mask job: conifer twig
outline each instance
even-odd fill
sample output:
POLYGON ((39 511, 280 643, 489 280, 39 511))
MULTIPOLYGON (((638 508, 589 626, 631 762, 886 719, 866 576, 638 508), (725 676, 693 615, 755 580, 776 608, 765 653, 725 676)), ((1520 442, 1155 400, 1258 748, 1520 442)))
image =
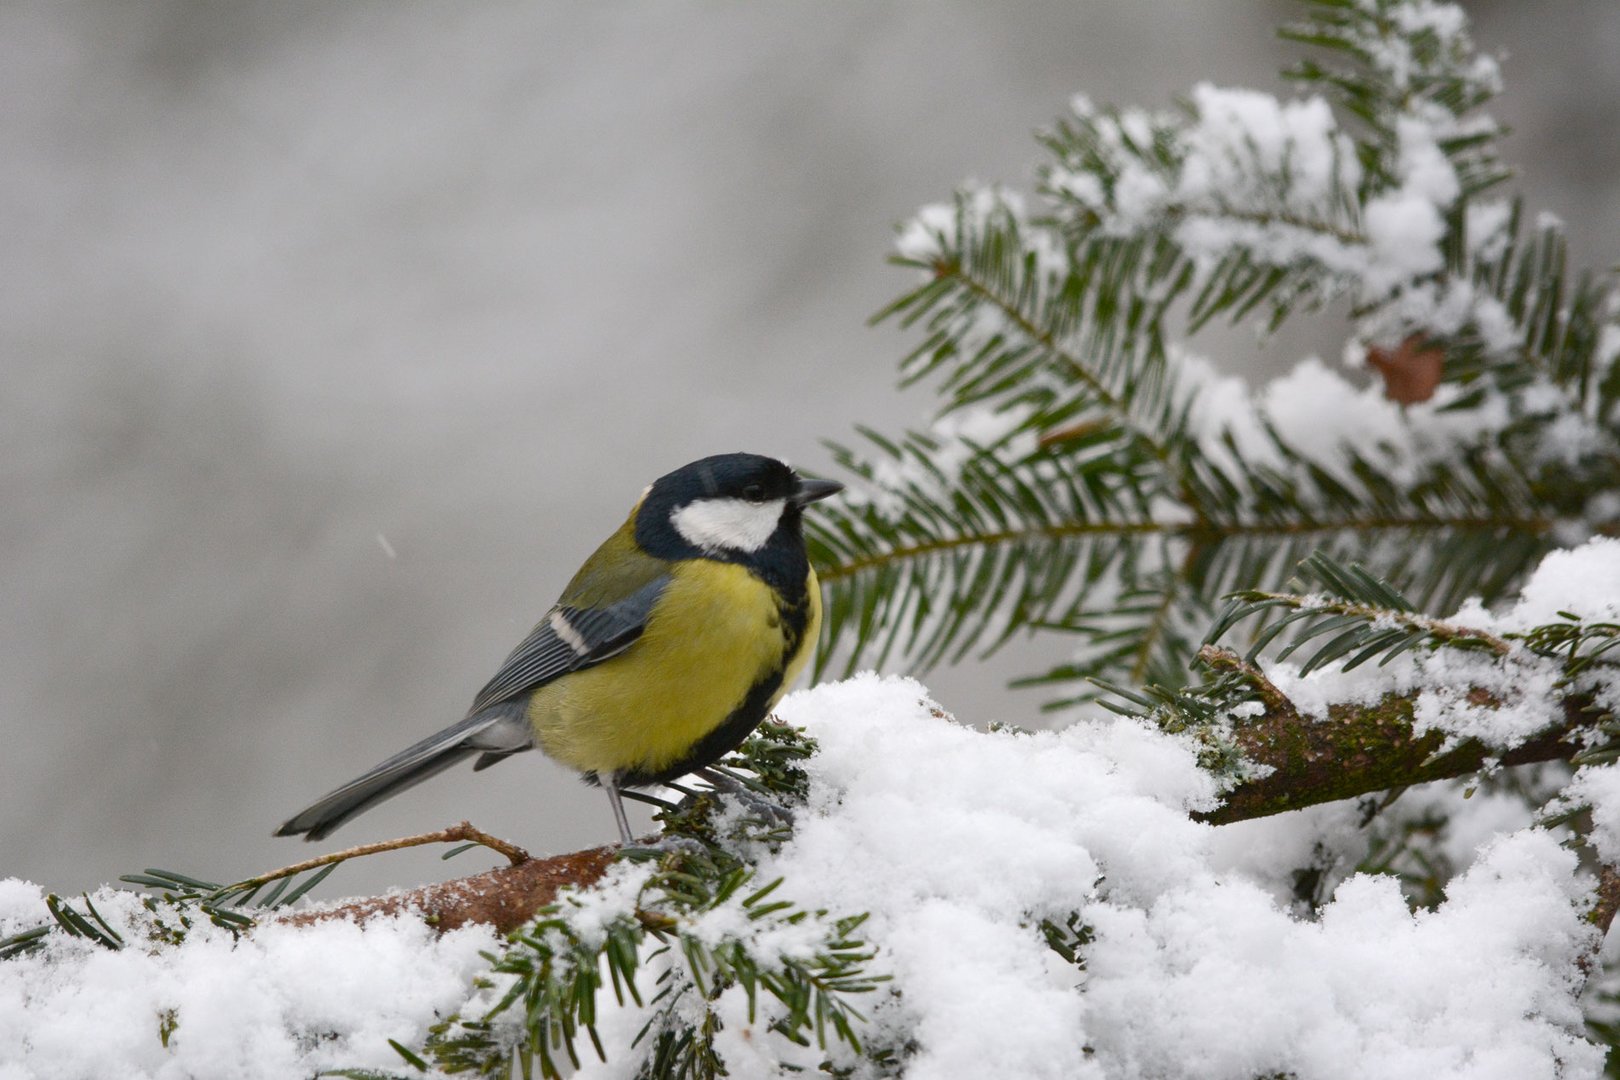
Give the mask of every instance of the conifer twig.
POLYGON ((1247 601, 1276 601, 1294 609, 1355 616, 1360 618, 1385 620, 1423 633, 1443 642, 1469 641, 1478 643, 1499 657, 1507 656, 1513 648, 1508 642, 1486 631, 1443 621, 1421 614, 1378 607, 1370 604, 1284 592, 1248 590, 1238 594, 1247 601))

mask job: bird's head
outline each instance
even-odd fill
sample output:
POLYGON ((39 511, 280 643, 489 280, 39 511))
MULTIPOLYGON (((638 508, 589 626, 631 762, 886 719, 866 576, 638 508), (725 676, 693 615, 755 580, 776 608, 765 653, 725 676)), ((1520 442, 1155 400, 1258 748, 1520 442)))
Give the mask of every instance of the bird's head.
POLYGON ((644 550, 667 557, 702 555, 741 558, 761 551, 774 541, 799 543, 801 510, 807 504, 837 493, 844 485, 833 481, 800 478, 787 464, 769 457, 743 452, 706 457, 659 478, 645 493, 636 516, 636 539, 644 550))

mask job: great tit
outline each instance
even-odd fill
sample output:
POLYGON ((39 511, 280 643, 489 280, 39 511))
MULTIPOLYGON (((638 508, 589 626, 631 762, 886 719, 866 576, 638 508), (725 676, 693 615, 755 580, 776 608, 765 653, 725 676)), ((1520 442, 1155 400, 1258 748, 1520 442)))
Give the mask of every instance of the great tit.
POLYGON ((632 841, 620 789, 664 783, 710 765, 735 748, 760 723, 804 667, 813 649, 822 616, 819 586, 806 554, 801 515, 807 505, 842 490, 838 482, 800 478, 788 465, 766 456, 738 453, 704 458, 665 475, 647 488, 626 522, 587 559, 553 606, 477 695, 463 720, 416 743, 327 795, 280 826, 274 835, 320 839, 372 806, 473 755, 477 771, 534 746, 606 789, 622 840, 632 841))

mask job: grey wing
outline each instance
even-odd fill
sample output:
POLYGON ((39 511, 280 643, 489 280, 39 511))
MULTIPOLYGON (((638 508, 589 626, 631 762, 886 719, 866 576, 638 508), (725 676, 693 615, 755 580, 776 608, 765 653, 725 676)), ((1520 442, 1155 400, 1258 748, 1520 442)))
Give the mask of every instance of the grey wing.
POLYGON ((560 604, 552 609, 514 650, 474 700, 469 716, 550 682, 562 675, 598 663, 627 649, 643 633, 648 616, 670 578, 663 575, 613 604, 582 610, 560 604))

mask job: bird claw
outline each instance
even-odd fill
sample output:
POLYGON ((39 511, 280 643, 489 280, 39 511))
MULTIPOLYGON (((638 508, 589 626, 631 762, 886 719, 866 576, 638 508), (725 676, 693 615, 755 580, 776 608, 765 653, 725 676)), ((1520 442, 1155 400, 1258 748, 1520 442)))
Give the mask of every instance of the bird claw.
POLYGON ((746 816, 768 827, 791 829, 794 822, 794 814, 792 810, 757 792, 730 776, 713 770, 703 769, 696 773, 713 786, 715 794, 725 797, 743 810, 746 816))

